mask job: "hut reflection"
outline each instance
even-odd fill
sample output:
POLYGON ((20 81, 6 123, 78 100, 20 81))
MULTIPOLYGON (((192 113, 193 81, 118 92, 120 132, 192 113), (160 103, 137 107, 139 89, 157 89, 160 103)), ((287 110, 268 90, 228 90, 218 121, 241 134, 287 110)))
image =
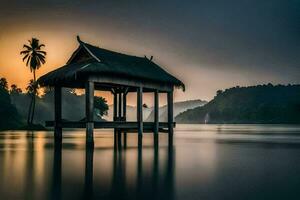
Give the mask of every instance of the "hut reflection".
MULTIPOLYGON (((111 191, 109 199, 173 199, 174 178, 174 166, 175 162, 174 157, 174 146, 159 147, 158 142, 158 138, 155 138, 153 147, 143 146, 139 144, 136 149, 133 147, 129 149, 125 147, 123 151, 120 151, 121 148, 114 148, 113 170, 113 174, 111 191), (136 170, 136 179, 135 188, 129 189, 128 182, 126 179, 126 151, 137 150, 137 162, 136 169, 128 169, 131 170, 136 170), (149 150, 150 147, 153 151, 153 158, 151 164, 146 165, 145 160, 146 159, 142 152, 145 150, 149 150), (164 154, 164 150, 166 153, 166 157, 160 157, 160 153, 164 154), (164 170, 160 166, 160 162, 165 168, 164 170)), ((168 145, 173 145, 172 140, 168 145)))
MULTIPOLYGON (((175 151, 173 146, 160 146, 155 142, 153 146, 137 146, 117 147, 114 145, 109 151, 113 151, 112 166, 112 175, 104 174, 100 176, 109 176, 111 181, 101 182, 101 180, 95 180, 94 170, 101 166, 94 167, 94 156, 101 155, 102 151, 106 151, 109 149, 95 148, 85 148, 85 161, 84 184, 82 190, 82 196, 76 197, 71 197, 74 199, 97 199, 101 198, 108 199, 174 199, 174 165, 175 167, 174 151, 175 151), (136 167, 127 168, 129 164, 135 159, 131 155, 136 156, 136 167), (130 176, 137 177, 133 180, 130 176), (149 161, 149 154, 151 157, 151 161, 149 161), (126 156, 128 156, 128 159, 126 163, 126 156), (109 188, 108 193, 105 188, 109 188)), ((62 147, 57 145, 54 149, 52 175, 51 199, 62 199, 62 147)), ((103 178, 104 181, 109 179, 103 178)), ((64 185, 64 187, 68 187, 68 185, 64 185)), ((116 145, 119 145, 117 141, 116 145)))
POLYGON ((25 179, 25 184, 24 182, 25 190, 25 195, 26 199, 33 199, 34 197, 34 191, 35 187, 34 182, 35 177, 34 176, 35 165, 34 158, 35 154, 34 149, 34 138, 33 131, 27 131, 26 136, 27 140, 26 141, 26 149, 27 149, 25 157, 26 159, 26 163, 25 170, 26 168, 25 179))
POLYGON ((92 199, 93 197, 93 164, 94 148, 86 148, 85 168, 85 176, 84 191, 84 195, 83 199, 92 199))
POLYGON ((62 146, 60 145, 55 145, 53 157, 53 162, 52 175, 52 179, 51 192, 50 199, 54 200, 58 200, 61 199, 61 191, 62 173, 62 146))

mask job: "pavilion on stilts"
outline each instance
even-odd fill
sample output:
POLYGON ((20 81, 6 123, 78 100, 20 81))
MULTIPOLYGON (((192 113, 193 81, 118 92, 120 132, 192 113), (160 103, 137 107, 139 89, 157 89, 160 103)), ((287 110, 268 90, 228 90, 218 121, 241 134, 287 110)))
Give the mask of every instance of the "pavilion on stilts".
POLYGON ((55 108, 54 121, 47 121, 45 126, 54 126, 55 143, 61 143, 62 137, 62 128, 86 128, 86 141, 87 145, 94 145, 93 129, 98 128, 114 128, 115 141, 121 142, 121 133, 124 132, 124 145, 126 145, 126 136, 127 132, 138 132, 138 143, 142 145, 142 140, 143 132, 154 132, 154 141, 157 141, 159 132, 168 132, 169 136, 169 142, 173 137, 173 129, 176 125, 173 121, 173 95, 174 87, 184 89, 184 84, 152 61, 152 58, 132 56, 123 54, 97 47, 81 41, 78 35, 79 46, 75 51, 65 65, 40 77, 38 80, 40 86, 54 87, 54 96, 55 108), (86 103, 86 117, 84 121, 68 121, 62 120, 62 87, 85 89, 86 103), (96 121, 93 119, 94 113, 94 90, 109 91, 113 94, 113 105, 114 113, 113 121, 96 121), (154 122, 143 122, 143 93, 154 93, 154 122), (137 92, 137 121, 126 121, 126 108, 127 94, 131 92, 137 92), (167 93, 167 98, 168 122, 159 122, 159 93, 167 93))

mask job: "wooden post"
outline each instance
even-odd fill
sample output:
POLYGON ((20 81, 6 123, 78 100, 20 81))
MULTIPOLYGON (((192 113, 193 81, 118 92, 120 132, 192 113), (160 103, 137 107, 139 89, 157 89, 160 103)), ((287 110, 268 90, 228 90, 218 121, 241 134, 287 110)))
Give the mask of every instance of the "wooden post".
MULTIPOLYGON (((122 93, 120 90, 118 93, 118 121, 121 121, 122 117, 122 93)), ((118 147, 120 151, 121 148, 121 142, 122 144, 121 135, 121 129, 118 129, 117 133, 118 143, 118 147)))
POLYGON ((62 123, 61 125, 62 119, 62 88, 59 86, 55 86, 54 91, 54 98, 55 106, 54 104, 55 110, 55 127, 54 134, 55 144, 61 144, 62 138, 62 123))
POLYGON ((86 142, 88 146, 92 145, 93 147, 94 141, 93 137, 94 121, 93 117, 94 113, 94 82, 88 81, 86 84, 85 92, 86 100, 86 142))
MULTIPOLYGON (((123 119, 126 123, 126 115, 127 113, 126 114, 127 108, 127 97, 126 99, 127 95, 127 91, 126 90, 123 94, 123 119)), ((124 131, 123 140, 123 144, 125 149, 127 146, 127 133, 128 132, 124 131)))
POLYGON ((114 90, 113 94, 114 98, 113 99, 113 121, 116 121, 117 119, 117 94, 114 90))
POLYGON ((137 90, 137 114, 138 130, 138 143, 140 147, 142 144, 143 125, 143 114, 142 101, 143 103, 142 97, 143 93, 143 89, 142 87, 138 87, 137 90))
POLYGON ((122 115, 122 94, 120 91, 118 94, 118 121, 121 121, 122 115))
MULTIPOLYGON (((115 90, 112 91, 114 97, 113 100, 113 121, 116 121, 117 119, 117 94, 115 90)), ((117 147, 117 131, 115 127, 114 130, 114 146, 117 147)))
POLYGON ((168 125, 169 139, 169 143, 172 142, 173 138, 173 91, 171 91, 167 93, 168 115, 168 125))
POLYGON ((159 125, 159 94, 158 90, 155 90, 154 95, 154 141, 156 145, 158 141, 159 125))

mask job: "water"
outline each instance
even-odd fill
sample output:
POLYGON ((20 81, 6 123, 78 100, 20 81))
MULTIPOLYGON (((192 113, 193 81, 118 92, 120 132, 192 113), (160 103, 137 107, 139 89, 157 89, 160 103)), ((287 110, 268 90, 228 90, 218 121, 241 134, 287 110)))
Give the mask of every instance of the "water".
POLYGON ((300 199, 300 126, 278 125, 178 125, 175 131, 174 143, 173 147, 169 148, 166 134, 160 134, 159 148, 153 148, 151 134, 144 134, 143 148, 137 148, 136 134, 128 134, 128 144, 126 149, 118 150, 114 148, 111 130, 97 130, 95 134, 95 150, 86 150, 84 130, 76 130, 64 131, 63 147, 54 149, 52 132, 40 132, 10 131, 0 132, 0 199, 185 199, 300 199))

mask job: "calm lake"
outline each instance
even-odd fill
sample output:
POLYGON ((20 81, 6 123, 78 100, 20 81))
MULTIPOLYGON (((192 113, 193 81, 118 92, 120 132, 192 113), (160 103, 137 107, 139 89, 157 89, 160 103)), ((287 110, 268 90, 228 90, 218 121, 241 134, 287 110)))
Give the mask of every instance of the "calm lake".
POLYGON ((244 199, 300 199, 300 126, 286 125, 176 125, 173 147, 168 147, 168 138, 166 134, 160 133, 159 148, 154 148, 152 134, 145 132, 143 140, 143 148, 137 148, 137 141, 136 134, 128 134, 127 148, 119 150, 114 147, 112 130, 95 130, 95 150, 85 150, 85 130, 69 130, 63 132, 63 144, 61 149, 53 147, 53 132, 0 131, 0 199, 122 199, 244 199))

